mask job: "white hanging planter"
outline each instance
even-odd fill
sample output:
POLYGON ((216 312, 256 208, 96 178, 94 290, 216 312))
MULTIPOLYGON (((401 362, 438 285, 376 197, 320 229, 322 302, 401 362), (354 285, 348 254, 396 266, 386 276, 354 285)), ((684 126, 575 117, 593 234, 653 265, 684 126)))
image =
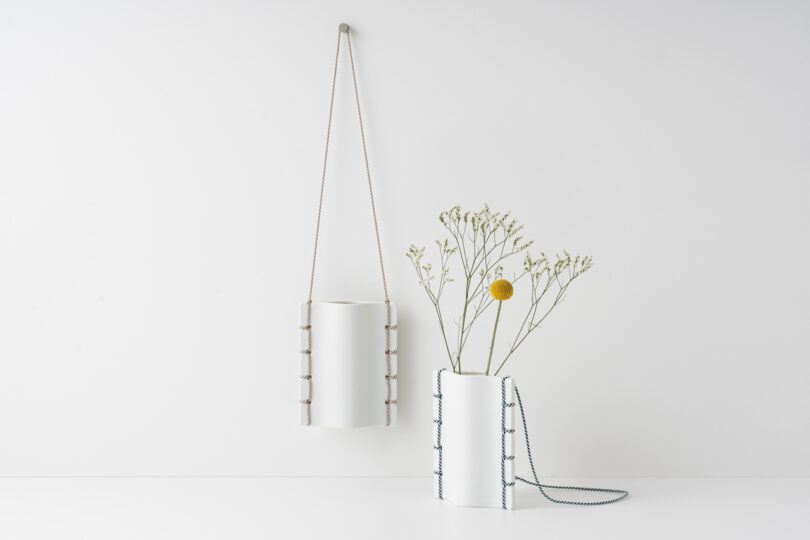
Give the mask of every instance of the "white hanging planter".
POLYGON ((515 476, 514 467, 514 384, 510 377, 498 377, 479 374, 459 374, 444 370, 433 371, 433 396, 434 496, 461 506, 511 509, 513 505, 515 476))
POLYGON ((397 356, 396 307, 390 302, 383 261, 383 255, 360 105, 349 27, 346 23, 340 25, 336 50, 331 92, 327 134, 322 171, 308 299, 301 307, 300 325, 301 329, 301 424, 338 428, 394 425, 396 419, 397 369, 397 356), (347 41, 367 180, 384 296, 385 302, 316 302, 312 301, 326 178, 329 141, 341 43, 344 34, 347 41))
POLYGON ((307 303, 301 304, 301 423, 307 425, 340 428, 394 425, 396 418, 397 331, 395 306, 390 304, 390 325, 388 321, 387 305, 383 302, 313 302, 311 306, 310 324, 307 325, 307 303))

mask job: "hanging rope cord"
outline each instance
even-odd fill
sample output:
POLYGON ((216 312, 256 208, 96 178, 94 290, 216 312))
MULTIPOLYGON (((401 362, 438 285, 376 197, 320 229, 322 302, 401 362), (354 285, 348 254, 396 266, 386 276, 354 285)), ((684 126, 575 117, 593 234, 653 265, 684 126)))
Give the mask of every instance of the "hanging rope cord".
POLYGON ((391 374, 391 356, 398 351, 391 350, 390 330, 397 330, 391 323, 391 308, 384 267, 378 222, 362 115, 360 105, 355 63, 353 57, 352 44, 348 25, 341 24, 338 33, 331 89, 325 148, 319 197, 311 272, 308 296, 306 325, 300 328, 308 332, 308 348, 304 351, 307 356, 307 374, 301 377, 308 381, 308 399, 301 400, 306 407, 307 425, 311 425, 312 377, 311 344, 311 308, 320 228, 332 121, 334 109, 334 100, 341 44, 341 34, 346 34, 350 60, 354 94, 359 123, 365 169, 369 192, 370 202, 386 308, 385 342, 386 372, 385 378, 386 390, 386 426, 391 424, 390 404, 396 404, 396 400, 392 400, 392 391, 391 380, 397 377, 391 374))
MULTIPOLYGON (((355 63, 353 57, 353 52, 350 34, 346 29, 346 33, 353 81, 353 87, 359 123, 365 168, 369 191, 372 214, 384 294, 386 303, 389 304, 389 297, 383 259, 372 181, 371 177, 363 119, 360 106, 355 63)), ((338 34, 330 96, 330 101, 326 139, 316 225, 315 238, 311 270, 311 275, 308 298, 308 302, 312 301, 315 271, 324 193, 327 164, 332 121, 334 108, 334 100, 341 42, 341 36, 343 32, 339 30, 338 34)))
POLYGON ((629 492, 624 490, 614 489, 571 486, 564 486, 541 484, 538 477, 532 457, 524 409, 518 388, 515 385, 514 389, 517 399, 520 411, 529 463, 534 482, 517 475, 514 479, 536 487, 545 498, 554 503, 584 506, 594 506, 614 503, 622 500, 629 496, 629 492), (554 489, 618 494, 618 496, 607 500, 587 502, 556 499, 548 494, 544 489, 554 489))

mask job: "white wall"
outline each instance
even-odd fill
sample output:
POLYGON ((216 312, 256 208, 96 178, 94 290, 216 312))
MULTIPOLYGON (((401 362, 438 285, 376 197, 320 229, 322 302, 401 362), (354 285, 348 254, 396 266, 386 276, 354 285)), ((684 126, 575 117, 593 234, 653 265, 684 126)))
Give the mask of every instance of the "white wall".
MULTIPOLYGON (((430 370, 444 362, 436 325, 403 253, 411 242, 429 244, 440 235, 437 212, 454 204, 512 209, 546 252, 563 248, 593 254, 596 264, 509 369, 525 395, 541 472, 559 475, 810 475, 809 249, 810 7, 803 2, 552 2, 192 1, 44 3, 19 0, 0 7, 0 475, 430 475, 430 370), (336 29, 341 20, 352 24, 390 287, 400 307, 400 424, 392 430, 326 431, 297 426, 297 306, 306 292, 336 29)), ((346 57, 341 69, 316 298, 381 298, 346 57)))

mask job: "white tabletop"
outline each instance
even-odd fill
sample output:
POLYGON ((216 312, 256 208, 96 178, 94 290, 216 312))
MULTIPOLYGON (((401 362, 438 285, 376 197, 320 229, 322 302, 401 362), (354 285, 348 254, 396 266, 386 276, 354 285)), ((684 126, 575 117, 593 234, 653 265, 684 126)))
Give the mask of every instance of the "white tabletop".
POLYGON ((554 479, 559 482, 576 482, 589 486, 629 488, 632 497, 618 504, 601 507, 576 507, 551 504, 527 486, 518 486, 515 511, 460 508, 431 498, 431 478, 222 478, 0 478, 0 538, 6 540, 29 539, 105 539, 190 539, 349 538, 353 539, 496 538, 563 538, 681 539, 685 538, 784 539, 810 539, 810 479, 554 479))

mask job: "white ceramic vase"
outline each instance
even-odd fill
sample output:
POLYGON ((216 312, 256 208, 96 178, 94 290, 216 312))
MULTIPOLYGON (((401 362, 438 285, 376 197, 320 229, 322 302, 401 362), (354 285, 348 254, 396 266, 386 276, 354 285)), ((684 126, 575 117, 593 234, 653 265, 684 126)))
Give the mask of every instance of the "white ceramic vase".
POLYGON ((307 329, 307 304, 301 304, 301 423, 307 425, 340 428, 393 425, 396 419, 397 371, 397 350, 396 307, 390 303, 391 320, 388 332, 389 344, 386 343, 387 309, 385 302, 312 302, 310 323, 307 329))
POLYGON ((515 476, 514 469, 514 384, 510 377, 498 377, 479 374, 459 374, 446 370, 433 371, 433 414, 434 496, 461 506, 511 509, 513 505, 515 476))

